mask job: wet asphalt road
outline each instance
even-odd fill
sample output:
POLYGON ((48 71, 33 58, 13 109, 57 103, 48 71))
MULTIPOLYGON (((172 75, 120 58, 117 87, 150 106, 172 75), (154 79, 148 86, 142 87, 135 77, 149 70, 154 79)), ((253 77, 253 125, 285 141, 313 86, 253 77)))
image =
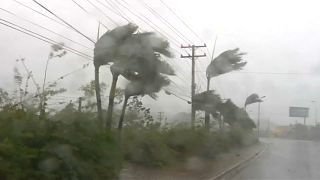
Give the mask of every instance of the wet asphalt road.
POLYGON ((320 142, 307 141, 297 140, 275 139, 263 139, 261 140, 267 144, 267 148, 263 154, 262 154, 256 159, 249 163, 249 165, 233 177, 233 180, 243 179, 250 180, 280 180, 295 179, 304 180, 309 179, 320 180, 320 142))

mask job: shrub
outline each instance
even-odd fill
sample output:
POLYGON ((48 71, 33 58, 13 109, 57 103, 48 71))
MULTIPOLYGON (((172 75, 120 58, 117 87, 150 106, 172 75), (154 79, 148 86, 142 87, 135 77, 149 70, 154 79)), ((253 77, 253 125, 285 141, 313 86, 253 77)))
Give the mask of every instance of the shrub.
POLYGON ((148 166, 157 167, 162 167, 171 164, 174 160, 174 153, 164 142, 163 135, 160 131, 153 129, 142 129, 138 130, 129 128, 126 128, 123 132, 123 151, 125 159, 132 162, 148 166))
POLYGON ((67 123, 60 121, 40 120, 34 116, 17 116, 13 112, 0 112, 0 179, 114 179, 117 175, 120 169, 121 156, 119 152, 117 144, 112 134, 104 132, 97 131, 97 126, 91 121, 79 118, 79 116, 70 116, 67 123))

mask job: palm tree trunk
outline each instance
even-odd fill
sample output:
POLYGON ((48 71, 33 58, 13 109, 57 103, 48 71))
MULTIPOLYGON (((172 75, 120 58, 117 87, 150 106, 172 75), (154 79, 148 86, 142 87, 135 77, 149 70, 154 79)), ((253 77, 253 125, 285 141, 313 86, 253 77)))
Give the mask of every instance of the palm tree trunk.
POLYGON ((124 117, 127 105, 127 104, 129 97, 130 96, 125 96, 125 98, 122 109, 121 115, 119 121, 118 127, 118 131, 121 132, 123 124, 124 117))
MULTIPOLYGON (((210 114, 207 112, 205 112, 205 127, 208 131, 210 128, 210 114)), ((208 76, 207 81, 207 91, 211 90, 210 89, 210 79, 208 76)))
POLYGON ((102 110, 101 99, 100 87, 99 74, 99 70, 100 66, 99 65, 95 65, 95 88, 97 104, 98 118, 98 122, 101 127, 103 124, 102 110))
POLYGON ((111 129, 112 125, 112 117, 113 113, 114 101, 116 90, 116 86, 119 74, 113 74, 112 86, 111 87, 109 94, 109 101, 107 114, 106 123, 106 127, 109 131, 111 129))

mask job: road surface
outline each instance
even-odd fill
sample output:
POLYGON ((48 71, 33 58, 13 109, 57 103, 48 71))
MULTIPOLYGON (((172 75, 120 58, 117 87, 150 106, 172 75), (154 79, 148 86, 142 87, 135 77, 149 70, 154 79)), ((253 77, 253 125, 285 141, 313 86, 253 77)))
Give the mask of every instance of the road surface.
POLYGON ((297 140, 275 139, 263 139, 262 141, 267 144, 267 148, 263 154, 256 159, 250 162, 248 166, 246 167, 233 177, 233 180, 243 179, 250 180, 276 180, 297 179, 301 180, 312 179, 320 180, 320 142, 307 141, 297 140))

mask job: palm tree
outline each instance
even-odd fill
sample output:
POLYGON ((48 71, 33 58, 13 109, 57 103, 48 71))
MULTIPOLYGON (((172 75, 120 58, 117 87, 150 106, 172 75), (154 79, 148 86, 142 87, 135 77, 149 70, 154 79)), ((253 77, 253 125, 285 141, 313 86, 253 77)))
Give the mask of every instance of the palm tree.
POLYGON ((232 126, 235 124, 237 124, 241 126, 242 128, 247 129, 251 129, 256 127, 254 122, 253 121, 249 116, 247 112, 242 108, 237 107, 230 99, 225 102, 218 105, 217 108, 219 112, 223 115, 224 119, 225 122, 232 126))
MULTIPOLYGON (((195 95, 194 100, 194 105, 196 110, 200 110, 204 111, 210 115, 210 114, 215 118, 219 118, 218 115, 219 115, 217 107, 218 107, 218 105, 222 103, 222 100, 219 95, 215 94, 213 89, 208 91, 205 91, 201 93, 195 95)), ((205 123, 205 127, 208 131, 210 126, 208 121, 206 122, 205 123)))
MULTIPOLYGON (((206 71, 207 83, 207 90, 211 89, 210 88, 210 81, 212 77, 215 77, 236 70, 240 70, 248 63, 243 61, 242 56, 246 54, 247 53, 239 52, 239 48, 237 48, 232 50, 228 50, 222 53, 214 59, 211 62, 208 66, 206 71)), ((209 126, 210 116, 206 115, 205 118, 205 124, 209 126)))
POLYGON ((129 24, 122 26, 117 27, 114 29, 105 33, 105 34, 101 36, 95 44, 94 51, 94 55, 95 77, 95 88, 97 104, 98 116, 98 120, 101 126, 103 124, 102 109, 101 100, 100 89, 99 70, 100 66, 109 64, 110 63, 114 61, 114 56, 116 53, 120 44, 129 36, 133 34, 137 29, 138 28, 136 25, 129 23, 129 24))
POLYGON ((164 86, 168 86, 170 84, 170 80, 157 72, 152 72, 154 73, 149 74, 149 76, 145 76, 141 79, 137 81, 132 81, 126 86, 125 91, 125 99, 123 105, 121 114, 118 126, 119 134, 121 131, 123 126, 123 122, 126 109, 128 100, 131 96, 146 95, 148 95, 154 99, 158 98, 157 97, 156 93, 160 91, 164 86))
POLYGON ((136 80, 144 76, 151 74, 150 70, 151 71, 157 68, 157 70, 170 75, 174 75, 173 69, 165 62, 160 60, 161 56, 172 57, 172 55, 169 49, 169 43, 165 40, 159 37, 155 34, 150 32, 145 33, 133 34, 125 40, 122 43, 118 48, 118 50, 114 56, 115 60, 114 64, 112 65, 110 69, 113 75, 112 84, 109 95, 109 103, 107 115, 106 125, 109 130, 112 125, 112 115, 113 111, 114 101, 116 86, 119 75, 123 76, 129 80, 136 80))

